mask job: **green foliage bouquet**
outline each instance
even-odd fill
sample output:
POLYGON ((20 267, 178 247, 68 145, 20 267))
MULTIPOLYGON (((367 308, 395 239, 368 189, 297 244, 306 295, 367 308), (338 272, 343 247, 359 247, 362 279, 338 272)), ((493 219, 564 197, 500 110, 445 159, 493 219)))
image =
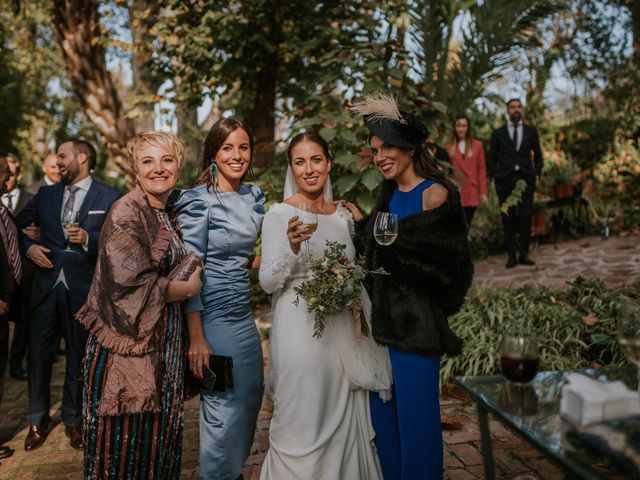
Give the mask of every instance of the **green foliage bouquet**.
POLYGON ((356 323, 356 332, 360 332, 366 336, 370 336, 370 330, 363 313, 361 298, 362 283, 365 277, 366 271, 359 260, 353 264, 344 253, 347 245, 327 240, 323 258, 311 261, 312 278, 304 282, 295 289, 297 296, 293 304, 298 305, 301 296, 307 303, 308 312, 314 312, 314 338, 320 338, 326 329, 326 315, 334 315, 346 310, 350 312, 356 323))

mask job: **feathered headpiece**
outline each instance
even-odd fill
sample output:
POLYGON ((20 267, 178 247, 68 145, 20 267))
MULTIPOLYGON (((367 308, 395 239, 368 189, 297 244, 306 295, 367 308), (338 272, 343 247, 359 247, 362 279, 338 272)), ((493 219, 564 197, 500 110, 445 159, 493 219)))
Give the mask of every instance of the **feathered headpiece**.
POLYGON ((358 117, 363 117, 367 128, 374 134, 389 144, 403 148, 410 149, 415 148, 423 144, 429 135, 429 132, 424 124, 413 114, 399 110, 396 101, 389 95, 380 92, 366 95, 362 100, 356 101, 350 110, 358 117))
POLYGON ((357 117, 365 117, 366 120, 372 122, 386 120, 398 122, 405 125, 407 122, 403 117, 398 107, 396 102, 391 96, 381 92, 367 95, 361 100, 354 103, 350 110, 357 117))

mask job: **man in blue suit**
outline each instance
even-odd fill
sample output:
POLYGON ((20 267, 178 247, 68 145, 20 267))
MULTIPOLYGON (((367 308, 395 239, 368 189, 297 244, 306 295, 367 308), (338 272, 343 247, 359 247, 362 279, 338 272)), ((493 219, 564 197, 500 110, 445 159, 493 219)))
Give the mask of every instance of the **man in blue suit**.
POLYGON ((74 316, 86 300, 91 283, 97 257, 100 232, 108 211, 121 193, 93 179, 89 174, 96 164, 96 151, 92 145, 82 140, 72 139, 60 145, 57 152, 61 183, 42 187, 18 217, 18 223, 21 229, 34 223, 40 230, 40 243, 36 242, 24 235, 22 241, 26 255, 37 267, 33 282, 31 301, 31 338, 28 364, 30 429, 25 441, 25 450, 34 450, 44 443, 50 424, 50 384, 52 369, 51 361, 59 339, 61 327, 64 336, 66 349, 66 369, 62 405, 62 415, 66 433, 73 448, 82 449, 81 419, 82 407, 80 370, 87 334, 74 316), (72 225, 63 228, 62 220, 69 218, 64 223, 72 225))
POLYGON ((525 265, 533 265, 534 261, 528 256, 534 189, 542 171, 543 159, 537 129, 522 123, 522 105, 519 99, 511 99, 507 104, 508 123, 492 132, 489 153, 487 157, 487 169, 491 178, 495 181, 496 192, 501 206, 512 192, 518 180, 525 180, 526 188, 518 205, 509 209, 508 213, 502 215, 505 244, 508 254, 507 268, 513 268, 518 263, 525 265), (519 256, 516 260, 516 251, 519 256))

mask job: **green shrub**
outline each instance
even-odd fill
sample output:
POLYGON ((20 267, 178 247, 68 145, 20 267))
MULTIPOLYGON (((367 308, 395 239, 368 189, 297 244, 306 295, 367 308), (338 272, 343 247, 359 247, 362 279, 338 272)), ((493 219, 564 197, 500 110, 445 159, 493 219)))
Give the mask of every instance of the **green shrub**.
POLYGON ((454 375, 487 375, 499 373, 499 350, 502 333, 508 330, 533 332, 537 335, 540 349, 540 370, 569 370, 600 366, 620 366, 628 363, 618 345, 616 337, 616 320, 621 307, 621 297, 625 295, 640 301, 640 285, 612 290, 606 289, 601 281, 578 278, 565 290, 556 290, 541 286, 526 286, 516 289, 480 287, 471 290, 461 311, 450 319, 451 328, 466 342, 463 354, 456 357, 443 357, 441 362, 440 381, 442 386, 451 381, 454 375))

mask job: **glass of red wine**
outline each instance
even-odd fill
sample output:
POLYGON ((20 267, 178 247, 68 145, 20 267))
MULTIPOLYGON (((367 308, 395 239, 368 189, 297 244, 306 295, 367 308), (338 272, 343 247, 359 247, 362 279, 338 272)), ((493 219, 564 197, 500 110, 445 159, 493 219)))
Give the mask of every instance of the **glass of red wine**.
POLYGON ((519 385, 526 385, 534 378, 537 373, 539 365, 539 356, 537 339, 534 334, 528 333, 505 332, 503 336, 500 351, 500 363, 502 372, 509 382, 519 385))

